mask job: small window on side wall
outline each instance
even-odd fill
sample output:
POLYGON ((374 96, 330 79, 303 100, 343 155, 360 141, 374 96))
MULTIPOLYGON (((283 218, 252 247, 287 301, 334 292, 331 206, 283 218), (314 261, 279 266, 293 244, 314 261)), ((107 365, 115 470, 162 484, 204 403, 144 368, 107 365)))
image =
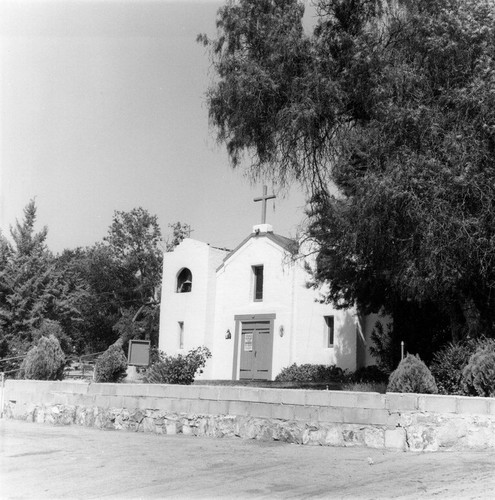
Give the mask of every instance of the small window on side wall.
POLYGON ((262 265, 260 266, 252 266, 254 280, 253 281, 254 286, 253 287, 253 301, 263 301, 263 272, 264 270, 262 265))
POLYGON ((180 272, 177 277, 177 282, 176 293, 186 293, 192 291, 192 275, 191 271, 187 268, 183 268, 180 272))
POLYGON ((178 331, 179 349, 184 349, 184 323, 183 321, 179 321, 178 324, 178 331))
POLYGON ((324 316, 325 324, 326 347, 333 347, 334 345, 334 316, 332 315, 330 316, 324 316))

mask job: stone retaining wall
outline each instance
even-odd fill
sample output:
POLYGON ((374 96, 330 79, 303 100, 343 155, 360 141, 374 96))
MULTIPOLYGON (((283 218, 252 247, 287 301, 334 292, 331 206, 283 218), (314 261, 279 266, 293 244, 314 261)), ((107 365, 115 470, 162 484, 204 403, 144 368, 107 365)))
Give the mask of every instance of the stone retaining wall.
POLYGON ((338 446, 361 446, 401 450, 426 451, 470 449, 495 449, 495 398, 478 398, 390 393, 386 394, 332 391, 273 389, 227 386, 191 386, 140 384, 98 384, 92 383, 6 380, 3 397, 5 417, 54 424, 75 424, 108 429, 139 431, 161 434, 188 434, 221 437, 225 436, 284 441, 302 444, 338 446))

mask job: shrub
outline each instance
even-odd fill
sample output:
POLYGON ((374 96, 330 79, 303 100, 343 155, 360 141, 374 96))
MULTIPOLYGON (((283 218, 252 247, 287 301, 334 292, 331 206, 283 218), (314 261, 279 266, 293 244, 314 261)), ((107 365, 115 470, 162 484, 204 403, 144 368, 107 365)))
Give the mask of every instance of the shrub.
POLYGON ((52 335, 58 339, 61 348, 64 353, 69 354, 73 351, 73 347, 72 340, 65 332, 60 323, 54 320, 44 319, 39 327, 33 330, 32 336, 35 341, 42 337, 48 337, 52 335))
POLYGON ((345 378, 345 374, 342 369, 334 365, 329 365, 305 364, 299 365, 295 364, 285 368, 279 373, 275 379, 275 381, 282 382, 316 382, 341 381, 345 378))
POLYGON ((211 353, 207 347, 202 346, 190 351, 185 355, 169 356, 164 354, 160 354, 159 360, 152 364, 148 370, 146 370, 143 380, 148 383, 159 383, 189 385, 193 383, 197 373, 202 373, 207 360, 211 357, 211 353))
POLYGON ((19 378, 39 380, 61 380, 63 377, 63 373, 65 365, 65 357, 58 340, 55 336, 51 335, 48 337, 41 337, 36 345, 29 350, 21 365, 19 374, 19 378))
POLYGON ((467 365, 471 356, 479 349, 484 347, 489 344, 495 342, 491 339, 470 339, 456 343, 450 342, 446 345, 434 355, 430 369, 436 381, 439 393, 443 394, 460 395, 465 394, 463 382, 463 370, 467 365))
POLYGON ((94 378, 96 382, 118 382, 124 378, 126 374, 127 364, 127 360, 123 351, 120 343, 117 342, 109 347, 101 356, 99 356, 95 364, 94 378))
POLYGON ((371 366, 362 367, 358 369, 353 373, 349 377, 351 382, 364 384, 369 383, 386 384, 388 380, 388 374, 383 371, 376 365, 369 365, 371 366))
POLYGON ((417 393, 432 394, 437 394, 438 390, 433 376, 427 366, 421 360, 418 356, 408 354, 400 363, 396 370, 391 373, 387 390, 389 392, 417 393))
POLYGON ((489 342, 480 347, 471 356, 467 365, 463 371, 463 389, 466 394, 487 397, 495 397, 495 343, 489 342))

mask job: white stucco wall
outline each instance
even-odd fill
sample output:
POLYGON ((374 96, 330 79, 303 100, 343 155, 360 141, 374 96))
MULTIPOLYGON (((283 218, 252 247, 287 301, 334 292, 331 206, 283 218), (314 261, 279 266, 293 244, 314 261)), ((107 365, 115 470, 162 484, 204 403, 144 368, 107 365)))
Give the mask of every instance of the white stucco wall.
POLYGON ((235 315, 244 315, 277 314, 274 323, 273 354, 274 352, 272 370, 275 375, 281 368, 281 364, 290 359, 290 337, 287 327, 291 322, 293 265, 288 262, 284 262, 284 250, 266 237, 261 236, 256 238, 252 238, 229 259, 217 273, 217 294, 215 324, 215 356, 222 360, 214 366, 214 377, 220 379, 232 379, 235 338, 235 315), (253 299, 253 285, 252 266, 264 265, 264 272, 263 301, 257 303, 253 299), (233 337, 229 340, 224 339, 228 328, 231 332, 233 337), (279 329, 282 324, 286 330, 282 338, 279 334, 279 329))
MULTIPOLYGON (((159 349, 169 354, 186 353, 190 350, 202 345, 212 349, 212 337, 214 317, 215 271, 222 261, 227 252, 222 250, 216 249, 205 243, 191 239, 186 239, 173 251, 164 254, 160 324, 159 349), (192 291, 187 293, 176 293, 177 276, 185 266, 192 272, 192 291), (184 342, 183 350, 179 349, 179 322, 183 322, 184 326, 183 338, 184 342)), ((202 376, 202 378, 211 378, 212 363, 210 359, 202 376)))
MULTIPOLYGON (((301 261, 294 262, 283 248, 268 238, 261 235, 247 241, 217 272, 217 297, 215 319, 215 340, 213 344, 216 358, 222 359, 222 363, 214 363, 213 376, 219 379, 232 379, 235 342, 235 315, 250 315, 275 314, 274 327, 272 373, 272 379, 285 367, 295 362, 299 364, 305 363, 334 364, 352 370, 356 368, 356 320, 353 310, 342 311, 336 310, 330 305, 315 301, 319 293, 306 287, 308 276, 301 261), (264 294, 262 302, 254 302, 253 297, 253 288, 252 266, 264 265, 264 294), (326 324, 325 326, 324 315, 333 315, 335 319, 335 338, 333 347, 327 348, 326 324), (225 334, 228 329, 232 332, 232 339, 226 341, 225 334), (280 336, 280 327, 284 328, 284 336, 280 336)), ((235 379, 239 377, 239 366, 236 367, 235 379)), ((239 360, 240 341, 237 347, 239 360)))

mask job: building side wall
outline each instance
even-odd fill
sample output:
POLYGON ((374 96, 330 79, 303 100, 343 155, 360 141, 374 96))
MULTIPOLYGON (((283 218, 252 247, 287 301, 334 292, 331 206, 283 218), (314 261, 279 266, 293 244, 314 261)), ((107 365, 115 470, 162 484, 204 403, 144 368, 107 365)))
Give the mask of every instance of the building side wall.
MULTIPOLYGON (((161 302, 159 349, 173 356, 179 353, 186 353, 190 350, 203 345, 212 350, 211 337, 207 332, 211 331, 213 326, 215 287, 215 280, 211 278, 215 272, 216 265, 221 261, 223 254, 213 251, 208 244, 186 238, 175 250, 164 255, 164 263, 161 302), (183 268, 188 268, 192 274, 192 291, 185 293, 177 293, 177 276, 183 268), (183 350, 179 344, 179 322, 183 322, 183 350)), ((203 377, 211 377, 212 364, 210 359, 204 371, 203 377)))

